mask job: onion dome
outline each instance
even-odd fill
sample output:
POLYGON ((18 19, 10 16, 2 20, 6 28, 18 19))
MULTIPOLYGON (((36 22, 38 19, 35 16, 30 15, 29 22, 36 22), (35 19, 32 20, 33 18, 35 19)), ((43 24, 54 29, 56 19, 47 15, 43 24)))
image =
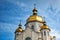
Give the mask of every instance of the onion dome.
POLYGON ((35 6, 33 10, 33 15, 30 16, 27 20, 27 22, 34 22, 35 21, 42 22, 42 16, 38 16, 37 14, 37 10, 35 6))
POLYGON ((34 15, 30 16, 27 20, 27 22, 34 22, 35 21, 42 22, 42 17, 41 16, 34 15))
POLYGON ((41 30, 43 29, 47 29, 50 30, 48 26, 47 27, 45 20, 43 23, 43 27, 42 25, 41 30))
POLYGON ((18 26, 19 26, 16 30, 15 32, 23 32, 23 30, 21 26, 23 25, 19 24, 18 26))

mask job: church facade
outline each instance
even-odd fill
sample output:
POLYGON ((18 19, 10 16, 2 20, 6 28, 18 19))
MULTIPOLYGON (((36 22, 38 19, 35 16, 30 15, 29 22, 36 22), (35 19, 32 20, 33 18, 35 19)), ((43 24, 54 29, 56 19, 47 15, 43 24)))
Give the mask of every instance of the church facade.
POLYGON ((15 40, 56 40, 56 36, 51 36, 50 33, 51 30, 50 29, 47 25, 45 19, 44 22, 42 16, 37 15, 37 10, 35 6, 33 10, 33 15, 30 16, 27 20, 25 26, 25 30, 22 29, 22 25, 20 23, 19 26, 16 30, 15 33, 15 40))

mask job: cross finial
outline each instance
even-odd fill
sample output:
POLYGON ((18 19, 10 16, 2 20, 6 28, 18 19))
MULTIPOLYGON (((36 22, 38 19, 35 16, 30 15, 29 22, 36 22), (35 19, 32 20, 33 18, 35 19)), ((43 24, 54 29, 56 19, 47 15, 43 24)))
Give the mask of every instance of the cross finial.
POLYGON ((20 19, 20 23, 21 25, 21 21, 20 19))
POLYGON ((36 2, 34 5, 34 8, 36 8, 36 2))
POLYGON ((46 24, 45 17, 43 17, 43 24, 45 25, 46 24))
POLYGON ((21 24, 21 19, 20 22, 19 26, 23 26, 21 24))
POLYGON ((44 20, 45 22, 45 18, 44 16, 44 20))

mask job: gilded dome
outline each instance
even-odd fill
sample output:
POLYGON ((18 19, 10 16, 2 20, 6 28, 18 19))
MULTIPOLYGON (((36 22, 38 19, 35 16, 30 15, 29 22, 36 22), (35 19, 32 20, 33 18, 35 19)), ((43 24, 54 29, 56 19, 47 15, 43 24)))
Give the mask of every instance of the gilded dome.
POLYGON ((27 21, 30 22, 37 21, 42 22, 42 17, 41 16, 33 15, 29 17, 27 21))
POLYGON ((49 29, 50 30, 48 26, 47 27, 45 20, 43 23, 43 26, 41 26, 41 30, 44 29, 49 29))
POLYGON ((17 26, 19 26, 16 30, 15 32, 22 32, 23 30, 21 26, 22 26, 21 23, 17 26))
POLYGON ((18 27, 16 30, 16 32, 22 32, 23 31, 21 27, 18 27))
POLYGON ((49 27, 46 25, 44 25, 40 28, 44 29, 48 29, 49 27))
POLYGON ((37 14, 37 10, 35 6, 33 10, 33 15, 30 16, 27 20, 27 22, 31 22, 35 21, 42 22, 42 16, 38 16, 37 14))

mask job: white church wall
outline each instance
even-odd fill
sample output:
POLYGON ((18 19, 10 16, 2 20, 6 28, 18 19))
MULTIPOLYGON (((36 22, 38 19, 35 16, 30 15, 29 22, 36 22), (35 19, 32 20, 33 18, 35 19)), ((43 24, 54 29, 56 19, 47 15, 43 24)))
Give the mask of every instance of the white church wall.
POLYGON ((16 32, 15 39, 16 40, 22 40, 22 33, 20 32, 16 32))
POLYGON ((29 26, 31 28, 33 25, 34 27, 34 31, 39 32, 40 32, 40 28, 43 24, 39 22, 31 22, 29 23, 25 26, 29 26))
POLYGON ((30 37, 31 39, 32 35, 32 31, 31 28, 27 27, 23 33, 23 38, 24 40, 28 37, 30 37))

